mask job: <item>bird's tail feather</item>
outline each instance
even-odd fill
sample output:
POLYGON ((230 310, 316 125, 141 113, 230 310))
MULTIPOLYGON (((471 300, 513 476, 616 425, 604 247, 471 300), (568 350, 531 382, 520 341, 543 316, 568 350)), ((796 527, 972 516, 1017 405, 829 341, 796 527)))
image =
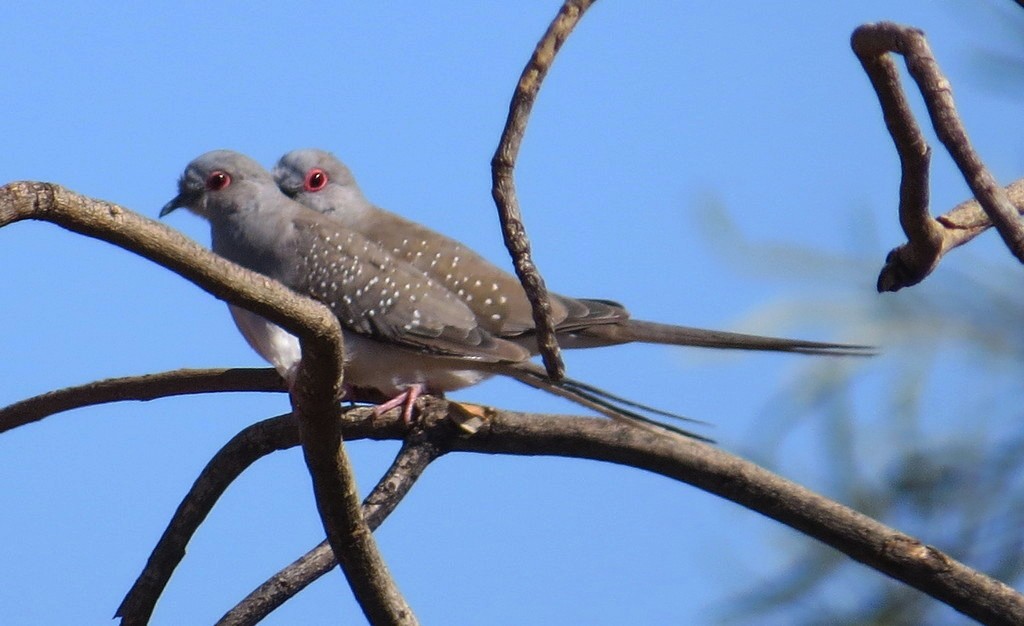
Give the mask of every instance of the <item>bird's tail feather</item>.
POLYGON ((596 325, 574 332, 572 338, 566 345, 572 347, 594 347, 635 342, 712 348, 788 352, 815 355, 842 356, 873 356, 877 350, 872 346, 810 341, 762 336, 705 329, 629 319, 617 323, 596 325))
POLYGON ((714 441, 699 434, 660 421, 643 414, 645 413, 667 417, 687 422, 702 424, 706 423, 627 399, 582 382, 567 378, 557 381, 551 380, 542 369, 534 364, 520 364, 503 372, 528 386, 548 392, 588 408, 617 421, 626 421, 640 426, 646 430, 657 432, 669 431, 690 438, 711 443, 714 441))

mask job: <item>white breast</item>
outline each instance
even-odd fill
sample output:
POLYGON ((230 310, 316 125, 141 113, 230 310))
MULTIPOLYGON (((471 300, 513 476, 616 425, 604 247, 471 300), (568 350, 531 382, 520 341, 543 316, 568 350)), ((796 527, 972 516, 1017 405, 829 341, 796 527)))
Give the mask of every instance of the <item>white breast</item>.
MULTIPOLYGON (((428 392, 441 393, 472 385, 488 377, 487 373, 465 368, 465 362, 418 353, 369 339, 350 332, 345 334, 345 358, 344 383, 348 386, 377 390, 387 397, 396 395, 412 384, 423 384, 428 392)), ((228 305, 236 325, 251 347, 272 365, 290 385, 301 357, 300 345, 298 339, 280 327, 245 309, 228 305)))
POLYGON ((251 347, 266 360, 271 363, 284 379, 291 385, 297 365, 301 358, 300 344, 297 338, 280 327, 245 309, 229 305, 229 309, 238 328, 251 347))

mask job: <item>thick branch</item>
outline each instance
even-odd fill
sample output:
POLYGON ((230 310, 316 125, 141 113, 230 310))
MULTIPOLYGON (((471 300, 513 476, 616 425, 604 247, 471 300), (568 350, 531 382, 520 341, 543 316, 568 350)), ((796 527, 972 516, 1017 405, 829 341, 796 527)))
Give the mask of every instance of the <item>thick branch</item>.
POLYGON ((674 440, 608 421, 550 416, 528 416, 505 412, 498 413, 489 428, 470 438, 455 440, 452 449, 490 453, 566 456, 611 462, 636 467, 685 482, 728 499, 811 536, 861 562, 915 588, 984 623, 1012 625, 1024 623, 1024 597, 1010 587, 960 563, 936 549, 742 459, 707 444, 680 437, 674 440))
POLYGON ((544 281, 532 260, 529 242, 516 195, 513 172, 529 116, 543 80, 551 66, 557 52, 594 0, 567 0, 538 44, 519 80, 511 102, 509 114, 498 146, 492 160, 492 194, 497 206, 505 243, 513 259, 515 270, 532 305, 538 345, 548 375, 555 380, 563 378, 565 373, 555 332, 549 297, 544 281))
POLYGON ((336 418, 337 402, 321 397, 292 393, 292 403, 297 413, 308 419, 299 419, 299 435, 307 465, 311 470, 318 509, 330 544, 363 610, 372 625, 410 625, 419 623, 401 595, 377 547, 371 531, 363 518, 352 466, 344 451, 342 425, 336 418))
POLYGON ((933 219, 928 210, 928 174, 930 150, 914 118, 903 91, 897 68, 888 53, 894 52, 904 56, 909 73, 918 85, 938 136, 953 158, 991 224, 995 225, 1010 251, 1024 263, 1024 223, 1019 218, 1019 204, 1011 200, 1011 189, 1000 188, 973 148, 956 110, 949 82, 942 74, 921 30, 884 22, 864 25, 854 31, 850 43, 869 77, 878 96, 886 123, 901 159, 902 169, 899 215, 908 243, 890 252, 878 280, 878 291, 892 291, 918 283, 931 273, 947 251, 966 242, 979 231, 970 236, 940 220, 933 219))
POLYGON ((292 404, 299 421, 300 439, 313 482, 319 510, 327 535, 363 611, 374 624, 411 624, 416 622, 389 575, 374 541, 362 518, 354 479, 342 442, 335 406, 341 394, 342 339, 338 319, 323 305, 294 293, 273 280, 230 263, 170 229, 122 207, 76 194, 51 183, 16 182, 0 187, 0 227, 24 219, 43 220, 116 245, 165 266, 219 298, 244 307, 285 328, 299 339, 303 356, 291 392, 292 404))

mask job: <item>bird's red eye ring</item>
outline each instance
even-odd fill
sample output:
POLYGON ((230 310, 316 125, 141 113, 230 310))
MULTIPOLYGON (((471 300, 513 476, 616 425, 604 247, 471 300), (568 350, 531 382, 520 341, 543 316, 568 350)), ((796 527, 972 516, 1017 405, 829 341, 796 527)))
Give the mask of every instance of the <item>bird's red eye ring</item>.
POLYGON ((306 176, 304 182, 304 189, 308 192, 314 192, 322 190, 327 184, 329 179, 327 173, 323 170, 319 168, 314 168, 309 171, 306 176))
POLYGON ((228 187, 231 183, 231 179, 230 175, 223 171, 218 170, 209 175, 206 180, 206 188, 211 191, 218 191, 228 187))

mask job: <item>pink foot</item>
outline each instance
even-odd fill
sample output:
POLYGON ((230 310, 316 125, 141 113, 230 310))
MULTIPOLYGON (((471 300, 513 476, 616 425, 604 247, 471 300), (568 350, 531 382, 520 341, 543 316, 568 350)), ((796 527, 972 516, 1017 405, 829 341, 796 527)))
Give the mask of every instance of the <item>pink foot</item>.
POLYGON ((377 405, 374 409, 374 414, 377 418, 387 411, 399 406, 403 406, 402 415, 403 422, 407 425, 412 424, 412 413, 415 401, 424 391, 424 386, 420 384, 412 384, 407 386, 404 390, 393 398, 381 404, 377 405))

